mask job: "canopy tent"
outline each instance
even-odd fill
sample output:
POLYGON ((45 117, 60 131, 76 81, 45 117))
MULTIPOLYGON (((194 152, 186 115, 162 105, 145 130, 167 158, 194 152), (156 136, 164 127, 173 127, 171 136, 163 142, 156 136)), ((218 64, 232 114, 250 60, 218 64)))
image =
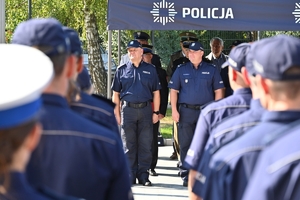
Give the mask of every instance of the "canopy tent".
POLYGON ((229 30, 233 31, 250 30, 274 30, 278 31, 283 30, 295 31, 300 30, 300 2, 297 0, 212 0, 125 0, 108 0, 108 16, 107 20, 108 26, 108 30, 229 30))
POLYGON ((109 33, 108 42, 109 62, 108 71, 108 92, 107 96, 111 97, 110 88, 111 75, 110 71, 111 67, 111 30, 216 30, 245 31, 265 30, 288 31, 300 31, 300 1, 296 0, 125 0, 108 0, 107 22, 109 33))

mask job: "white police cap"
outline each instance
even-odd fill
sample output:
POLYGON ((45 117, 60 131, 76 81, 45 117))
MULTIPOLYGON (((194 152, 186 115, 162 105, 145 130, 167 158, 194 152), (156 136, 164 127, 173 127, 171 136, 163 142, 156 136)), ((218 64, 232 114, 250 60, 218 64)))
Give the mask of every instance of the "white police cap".
POLYGON ((0 101, 0 129, 5 129, 19 125, 33 118, 39 110, 41 103, 40 95, 43 90, 50 82, 53 76, 53 65, 51 60, 42 52, 34 48, 26 46, 13 44, 0 44, 0 92, 1 96, 0 101))

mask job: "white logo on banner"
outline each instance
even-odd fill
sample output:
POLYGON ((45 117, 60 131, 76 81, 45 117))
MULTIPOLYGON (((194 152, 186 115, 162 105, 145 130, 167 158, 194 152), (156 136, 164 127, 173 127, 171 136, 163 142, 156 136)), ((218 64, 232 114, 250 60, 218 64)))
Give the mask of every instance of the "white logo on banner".
POLYGON ((294 12, 291 13, 295 16, 295 23, 300 23, 300 3, 295 3, 295 8, 294 12))
POLYGON ((164 0, 160 2, 154 2, 153 5, 153 9, 149 12, 153 15, 154 19, 154 22, 162 23, 163 25, 167 24, 165 23, 174 22, 174 18, 177 13, 174 8, 174 3, 168 2, 164 0), (162 9, 167 9, 168 11, 168 16, 160 16, 160 10, 162 9))

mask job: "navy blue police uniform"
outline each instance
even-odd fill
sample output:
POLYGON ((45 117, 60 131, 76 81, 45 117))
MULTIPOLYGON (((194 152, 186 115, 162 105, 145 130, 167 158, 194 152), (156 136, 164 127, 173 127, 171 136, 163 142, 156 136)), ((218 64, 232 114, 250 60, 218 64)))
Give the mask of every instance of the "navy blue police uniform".
MULTIPOLYGON (((262 142, 266 133, 270 133, 275 132, 286 124, 296 121, 300 116, 300 111, 294 110, 285 110, 281 111, 265 111, 261 120, 261 123, 230 143, 224 146, 212 156, 210 163, 210 170, 205 174, 201 174, 196 181, 192 191, 204 199, 241 199, 245 189, 251 176, 260 152, 264 149, 265 144, 262 142), (198 187, 203 187, 202 193, 199 193, 194 189, 198 187)), ((249 53, 253 55, 253 63, 256 73, 271 80, 284 81, 295 79, 295 75, 285 75, 284 72, 293 66, 300 66, 300 60, 298 55, 300 51, 300 42, 298 39, 282 35, 271 38, 264 39, 253 44, 249 53), (285 44, 284 47, 276 52, 276 56, 270 56, 271 50, 280 44, 285 44), (286 57, 283 63, 282 61, 282 57, 286 57)))
MULTIPOLYGON (((189 169, 197 170, 207 142, 211 134, 213 128, 219 123, 223 120, 234 115, 242 113, 250 108, 250 104, 252 97, 252 93, 250 88, 244 87, 246 88, 241 88, 234 91, 233 95, 226 98, 210 104, 205 107, 200 114, 199 118, 193 139, 184 162, 184 166, 189 169)), ((235 49, 236 51, 232 53, 230 58, 233 62, 233 64, 230 64, 233 69, 240 72, 242 67, 245 66, 245 57, 247 53, 249 48, 248 44, 244 45, 239 48, 235 49)), ((228 65, 226 62, 224 65, 228 65)))
MULTIPOLYGON (((58 94, 50 93, 42 95, 43 105, 39 118, 43 128, 42 136, 39 144, 32 154, 26 170, 28 180, 32 185, 37 186, 42 184, 61 194, 65 194, 87 199, 132 199, 131 185, 129 179, 129 171, 127 161, 118 138, 109 130, 79 115, 71 110, 65 98, 58 94)), ((17 25, 12 42, 29 46, 35 46, 52 47, 46 49, 44 53, 50 58, 56 55, 69 54, 68 38, 63 31, 62 26, 58 21, 51 19, 32 19, 17 25), (36 36, 36 30, 40 30, 36 36)))
POLYGON ((41 185, 36 188, 32 187, 28 182, 22 169, 25 168, 30 155, 33 149, 28 149, 28 142, 32 144, 38 141, 35 139, 40 133, 36 132, 37 116, 42 103, 40 96, 42 91, 47 87, 53 76, 54 71, 52 63, 47 56, 37 49, 22 45, 4 44, 0 44, 0 53, 3 57, 1 59, 0 74, 0 93, 6 96, 0 99, 0 115, 1 147, 1 161, 11 159, 6 163, 10 165, 5 168, 6 162, 1 162, 1 178, 0 183, 1 187, 0 196, 0 200, 74 200, 79 198, 68 197, 57 195, 47 188, 41 185), (17 77, 19 82, 28 82, 20 85, 18 82, 11 82, 11 77, 7 75, 13 73, 17 77), (23 92, 16 93, 9 92, 18 90, 23 92), (7 83, 10 83, 9 90, 7 90, 7 83), (19 59, 14 59, 17 53, 19 59), (35 79, 37 74, 39 74, 39 78, 35 79), (27 81, 34 79, 34 81, 27 81), (15 148, 19 146, 21 148, 15 148), (18 167, 15 167, 17 163, 18 167))
MULTIPOLYGON (((166 71, 161 67, 160 62, 156 65, 152 63, 156 68, 157 73, 159 81, 161 86, 160 93, 160 101, 159 114, 166 115, 167 106, 168 102, 168 87, 166 71)), ((160 121, 156 122, 158 123, 153 124, 153 131, 152 150, 151 148, 152 154, 152 162, 151 162, 149 174, 154 176, 157 175, 157 174, 155 170, 157 164, 158 158, 158 138, 160 121)), ((144 54, 151 53, 153 56, 152 50, 153 46, 151 45, 142 44, 144 54)))
MULTIPOLYGON (((94 98, 93 96, 89 95, 84 91, 86 87, 91 87, 90 78, 88 72, 85 67, 78 76, 79 82, 78 84, 82 86, 83 90, 79 90, 81 91, 75 96, 76 97, 71 99, 71 109, 85 117, 109 129, 114 131, 115 134, 119 136, 119 132, 116 120, 114 114, 114 104, 109 100, 103 97, 94 98)), ((79 37, 76 31, 68 27, 63 27, 63 30, 70 40, 71 54, 81 58, 82 53, 81 42, 79 37)))
MULTIPOLYGON (((148 182, 149 175, 148 171, 150 168, 152 157, 151 149, 153 134, 152 109, 151 102, 153 98, 153 92, 161 89, 155 67, 151 64, 141 61, 138 67, 135 67, 131 61, 118 68, 115 74, 114 80, 112 85, 112 89, 120 94, 121 106, 121 136, 125 153, 128 158, 132 177, 132 183, 135 183, 137 178, 141 184, 145 185, 145 181, 148 182)), ((128 47, 139 48, 141 47, 137 41, 133 40, 128 43, 128 47)))
MULTIPOLYGON (((218 72, 214 66, 204 62, 201 62, 197 70, 190 61, 189 63, 183 64, 179 66, 173 75, 169 83, 169 88, 179 91, 179 97, 177 102, 179 103, 179 111, 180 117, 178 125, 178 130, 180 149, 180 160, 184 160, 186 156, 189 146, 193 137, 198 117, 200 113, 201 107, 205 104, 214 100, 214 91, 223 88, 223 83, 220 76, 218 72)), ((181 176, 185 183, 187 180, 188 171, 183 168, 181 176)), ((199 42, 198 44, 193 46, 203 46, 199 42)), ((191 44, 197 44, 197 42, 192 42, 191 44)))
POLYGON ((299 171, 300 164, 299 153, 300 155, 299 140, 299 120, 292 123, 295 125, 288 124, 282 129, 275 131, 280 135, 274 136, 274 132, 266 135, 264 142, 266 143, 266 147, 260 155, 248 185, 242 199, 245 200, 255 199, 260 200, 276 199, 289 200, 296 200, 300 199, 300 181, 299 179, 300 175, 299 171))

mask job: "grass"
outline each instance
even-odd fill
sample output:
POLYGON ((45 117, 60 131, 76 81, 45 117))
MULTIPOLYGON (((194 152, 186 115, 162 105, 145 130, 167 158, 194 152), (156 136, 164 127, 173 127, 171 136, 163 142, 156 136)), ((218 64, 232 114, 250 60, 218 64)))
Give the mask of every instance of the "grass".
POLYGON ((160 131, 163 137, 163 138, 167 139, 172 138, 173 121, 172 119, 171 108, 168 108, 166 114, 166 116, 161 120, 160 121, 160 131))

